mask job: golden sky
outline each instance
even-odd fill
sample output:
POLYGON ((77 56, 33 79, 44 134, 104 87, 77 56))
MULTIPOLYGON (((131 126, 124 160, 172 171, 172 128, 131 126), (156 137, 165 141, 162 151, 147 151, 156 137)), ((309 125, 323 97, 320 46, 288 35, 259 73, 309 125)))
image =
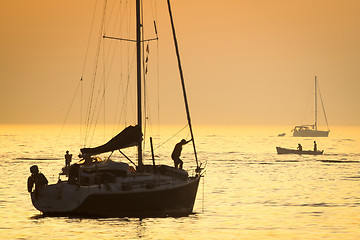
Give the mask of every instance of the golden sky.
MULTIPOLYGON (((173 0, 172 4, 188 91, 193 120, 195 124, 269 124, 290 125, 312 123, 314 76, 318 76, 319 83, 328 119, 330 125, 360 125, 360 46, 360 1, 354 0, 333 1, 329 0, 306 0, 302 1, 284 0, 224 0, 220 1, 210 0, 173 0)), ((95 0, 34 0, 0 1, 0 108, 1 112, 0 123, 62 123, 81 75, 95 0)), ((178 119, 172 115, 165 119, 165 123, 177 123, 178 119)), ((162 76, 177 74, 176 69, 169 68, 162 76)), ((164 22, 168 21, 168 17, 159 11, 159 21, 164 22)), ((162 107, 165 112, 174 107, 170 101, 162 107)), ((158 1, 159 7, 163 7, 165 1, 158 1)))

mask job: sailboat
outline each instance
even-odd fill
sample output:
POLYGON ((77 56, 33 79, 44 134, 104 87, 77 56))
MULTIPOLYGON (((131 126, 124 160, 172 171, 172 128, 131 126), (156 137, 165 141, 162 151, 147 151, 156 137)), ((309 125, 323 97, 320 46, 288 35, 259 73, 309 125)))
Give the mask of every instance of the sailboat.
POLYGON ((183 76, 171 8, 169 0, 167 1, 173 37, 178 63, 187 118, 194 153, 193 154, 196 164, 192 170, 186 171, 181 168, 156 164, 152 144, 152 139, 150 139, 152 154, 152 164, 144 164, 143 159, 143 122, 144 116, 142 102, 142 84, 144 73, 143 19, 141 14, 143 10, 141 0, 136 0, 136 40, 132 40, 136 45, 136 78, 137 120, 136 124, 127 127, 102 146, 81 148, 80 161, 64 168, 60 174, 68 176, 68 180, 59 179, 57 183, 35 187, 33 191, 31 182, 29 189, 34 207, 45 215, 66 215, 101 217, 152 217, 187 216, 192 213, 200 179, 205 172, 198 160, 183 76), (120 150, 131 147, 137 147, 137 163, 135 168, 124 162, 111 161, 111 158, 101 159, 98 154, 119 152, 123 154, 125 158, 133 163, 133 161, 120 150))
POLYGON ((320 91, 317 81, 317 77, 315 75, 315 113, 314 118, 315 116, 314 124, 312 125, 299 125, 294 127, 293 132, 293 136, 296 137, 328 137, 330 131, 328 125, 327 119, 320 91), (325 120, 327 125, 328 130, 318 130, 317 106, 317 92, 319 91, 320 98, 325 120))

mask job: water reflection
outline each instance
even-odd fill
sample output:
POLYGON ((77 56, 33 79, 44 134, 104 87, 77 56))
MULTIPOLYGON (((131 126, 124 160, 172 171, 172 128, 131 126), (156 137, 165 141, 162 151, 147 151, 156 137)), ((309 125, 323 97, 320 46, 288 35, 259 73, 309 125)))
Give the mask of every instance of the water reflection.
MULTIPOLYGON (((66 141, 59 141, 58 146, 64 146, 53 156, 53 149, 46 147, 51 139, 56 140, 58 131, 37 126, 37 130, 24 128, 20 131, 15 129, 0 129, 0 138, 2 142, 0 166, 4 174, 0 175, 0 210, 2 214, 0 221, 0 239, 7 239, 157 239, 346 239, 357 239, 360 235, 359 223, 360 195, 359 181, 360 153, 360 135, 358 130, 334 129, 330 138, 317 140, 319 148, 325 149, 324 156, 281 156, 276 154, 275 146, 296 146, 299 140, 288 136, 279 138, 275 135, 282 130, 263 127, 252 128, 246 127, 222 127, 200 128, 198 133, 199 158, 208 161, 206 176, 201 181, 194 209, 195 214, 181 218, 98 218, 48 217, 42 215, 32 206, 30 197, 26 189, 26 181, 29 174, 29 167, 36 164, 51 182, 56 182, 59 170, 64 166, 63 153, 64 148, 76 153, 78 146, 78 132, 69 132, 66 141), (49 135, 45 140, 39 132, 49 135)), ((304 147, 312 145, 312 139, 300 139, 304 147)), ((184 167, 192 161, 184 152, 184 167)), ((163 156, 170 155, 165 150, 156 154, 163 156)))

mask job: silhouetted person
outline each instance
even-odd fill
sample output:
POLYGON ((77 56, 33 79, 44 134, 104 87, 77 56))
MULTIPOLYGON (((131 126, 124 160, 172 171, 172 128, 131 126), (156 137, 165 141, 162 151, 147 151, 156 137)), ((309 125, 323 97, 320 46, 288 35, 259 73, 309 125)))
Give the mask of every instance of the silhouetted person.
POLYGON ((302 151, 302 146, 299 142, 297 150, 298 149, 300 151, 302 151))
POLYGON ((69 151, 66 151, 65 158, 65 166, 70 166, 70 164, 72 160, 72 154, 69 154, 69 151))
POLYGON ((317 144, 315 140, 314 143, 314 151, 317 151, 317 144))
POLYGON ((48 184, 48 181, 45 176, 41 173, 40 173, 38 168, 37 165, 34 165, 30 167, 31 176, 28 179, 28 192, 30 192, 31 193, 34 186, 35 185, 34 193, 36 199, 38 196, 38 192, 40 188, 48 184))
POLYGON ((181 153, 182 149, 182 146, 190 142, 192 139, 188 141, 187 141, 184 139, 183 139, 178 143, 176 144, 172 153, 171 158, 172 158, 174 162, 175 168, 178 168, 178 164, 181 170, 183 167, 183 162, 180 158, 181 153))

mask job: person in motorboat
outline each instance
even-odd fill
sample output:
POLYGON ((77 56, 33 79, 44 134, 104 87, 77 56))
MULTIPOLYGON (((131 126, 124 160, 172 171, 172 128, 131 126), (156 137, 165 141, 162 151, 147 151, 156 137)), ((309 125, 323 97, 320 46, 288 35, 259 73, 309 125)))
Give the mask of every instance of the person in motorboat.
POLYGON ((297 149, 300 151, 302 151, 302 146, 299 142, 298 145, 297 149))
POLYGON ((70 166, 72 159, 72 154, 69 154, 69 151, 66 151, 65 158, 65 166, 70 166))
POLYGON ((317 144, 315 140, 314 143, 314 151, 317 151, 317 144))
POLYGON ((180 158, 181 153, 182 149, 182 146, 193 140, 191 139, 188 141, 187 141, 184 139, 183 139, 178 143, 176 144, 172 153, 171 158, 172 158, 174 162, 175 168, 178 168, 178 165, 181 170, 183 167, 183 162, 180 158))
POLYGON ((45 174, 40 173, 37 165, 34 165, 30 167, 31 176, 29 176, 28 181, 28 185, 27 183, 28 188, 28 192, 31 193, 33 189, 34 185, 35 185, 34 191, 36 199, 38 196, 39 189, 48 184, 48 181, 44 175, 45 174))

